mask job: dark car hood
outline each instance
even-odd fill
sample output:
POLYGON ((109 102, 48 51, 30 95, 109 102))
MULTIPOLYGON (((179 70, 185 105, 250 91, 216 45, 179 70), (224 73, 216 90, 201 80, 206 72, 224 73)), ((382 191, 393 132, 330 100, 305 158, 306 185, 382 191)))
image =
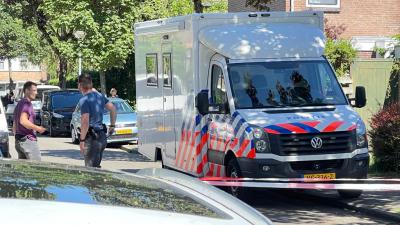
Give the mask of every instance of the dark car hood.
POLYGON ((56 109, 52 112, 65 116, 63 117, 71 118, 74 111, 74 109, 56 109))
POLYGON ((8 198, 46 200, 60 202, 67 202, 121 206, 159 210, 196 215, 202 215, 210 217, 219 217, 217 213, 194 200, 180 190, 169 185, 151 178, 124 174, 125 173, 109 172, 99 170, 63 165, 0 160, 0 198, 8 198))

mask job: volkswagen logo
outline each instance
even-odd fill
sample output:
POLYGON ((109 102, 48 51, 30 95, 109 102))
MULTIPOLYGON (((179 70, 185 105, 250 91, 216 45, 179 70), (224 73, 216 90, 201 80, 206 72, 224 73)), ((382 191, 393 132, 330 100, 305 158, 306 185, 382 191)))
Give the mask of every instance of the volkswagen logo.
POLYGON ((319 137, 315 137, 311 139, 311 146, 315 149, 320 149, 322 147, 323 143, 322 139, 319 137))

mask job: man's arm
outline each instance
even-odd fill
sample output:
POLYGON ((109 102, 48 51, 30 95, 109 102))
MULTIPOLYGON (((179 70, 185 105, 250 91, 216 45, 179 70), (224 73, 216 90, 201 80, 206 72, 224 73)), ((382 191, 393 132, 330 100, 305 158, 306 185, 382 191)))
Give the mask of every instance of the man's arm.
POLYGON ((85 113, 81 115, 81 125, 80 140, 85 140, 86 137, 88 132, 89 126, 89 113, 85 113))
POLYGON ((117 114, 116 112, 116 109, 113 103, 109 102, 105 105, 105 108, 110 111, 110 125, 114 125, 115 127, 117 114))
MULTIPOLYGON (((37 132, 42 133, 46 131, 46 129, 40 126, 38 126, 33 123, 29 120, 29 116, 28 113, 24 112, 23 111, 20 117, 20 121, 19 121, 21 125, 27 129, 36 131, 37 132)), ((15 123, 13 126, 13 131, 14 129, 15 123)))

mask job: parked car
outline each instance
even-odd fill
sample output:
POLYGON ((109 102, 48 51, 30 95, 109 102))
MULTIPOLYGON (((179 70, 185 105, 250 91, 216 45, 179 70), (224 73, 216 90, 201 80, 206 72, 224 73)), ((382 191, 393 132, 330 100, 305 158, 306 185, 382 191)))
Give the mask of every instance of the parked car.
POLYGON ((4 157, 8 158, 10 157, 9 150, 9 135, 7 123, 5 115, 5 111, 1 101, 0 102, 0 158, 4 157))
POLYGON ((270 220, 243 202, 216 188, 188 176, 161 169, 140 170, 137 174, 132 174, 65 165, 49 164, 8 160, 0 160, 0 210, 2 214, 2 224, 26 224, 41 225, 54 224, 55 220, 57 225, 84 224, 95 224, 99 225, 112 224, 126 225, 131 224, 152 225, 156 224, 171 225, 204 224, 213 225, 259 225, 272 224, 270 220))
MULTIPOLYGON (((40 84, 37 87, 37 94, 36 99, 32 102, 36 115, 35 120, 35 124, 40 126, 41 122, 40 111, 42 106, 43 92, 50 90, 60 90, 60 87, 52 85, 48 85, 40 84)), ((7 106, 7 110, 6 115, 9 127, 10 126, 12 126, 13 120, 13 116, 14 110, 19 100, 24 97, 23 89, 22 86, 17 86, 16 93, 16 100, 14 103, 7 106)))
MULTIPOLYGON (((117 110, 117 118, 115 130, 114 134, 110 135, 107 140, 107 143, 126 143, 130 142, 137 143, 137 134, 138 130, 136 124, 136 113, 125 100, 118 98, 108 98, 115 106, 117 110)), ((71 138, 73 143, 78 143, 79 141, 80 128, 81 114, 80 109, 78 104, 72 116, 71 125, 71 138)), ((110 124, 110 115, 108 111, 104 108, 104 114, 103 121, 108 127, 110 124)))
POLYGON ((77 105, 82 95, 78 90, 74 89, 67 90, 57 90, 47 91, 43 92, 43 105, 40 112, 41 121, 41 125, 46 128, 50 136, 56 136, 62 134, 69 134, 70 130, 70 124, 73 112, 77 105))

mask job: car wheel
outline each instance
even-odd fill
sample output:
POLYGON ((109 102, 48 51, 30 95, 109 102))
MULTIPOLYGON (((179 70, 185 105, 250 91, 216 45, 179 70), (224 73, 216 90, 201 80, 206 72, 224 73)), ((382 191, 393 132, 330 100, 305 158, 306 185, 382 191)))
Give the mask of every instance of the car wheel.
POLYGON ((73 144, 78 144, 79 142, 78 137, 77 139, 77 134, 73 126, 71 126, 71 140, 73 144))
POLYGON ((49 130, 49 136, 51 137, 55 137, 58 135, 53 131, 52 126, 50 123, 49 130))
MULTIPOLYGON (((232 194, 234 196, 244 201, 248 202, 252 200, 252 194, 253 192, 248 188, 241 187, 237 187, 231 186, 233 187, 228 187, 228 192, 232 194)), ((229 161, 227 168, 227 176, 233 178, 240 178, 242 177, 242 173, 238 163, 236 159, 233 159, 229 161)))
POLYGON ((339 195, 343 198, 346 199, 350 199, 359 198, 361 195, 363 191, 361 190, 338 190, 339 195))

